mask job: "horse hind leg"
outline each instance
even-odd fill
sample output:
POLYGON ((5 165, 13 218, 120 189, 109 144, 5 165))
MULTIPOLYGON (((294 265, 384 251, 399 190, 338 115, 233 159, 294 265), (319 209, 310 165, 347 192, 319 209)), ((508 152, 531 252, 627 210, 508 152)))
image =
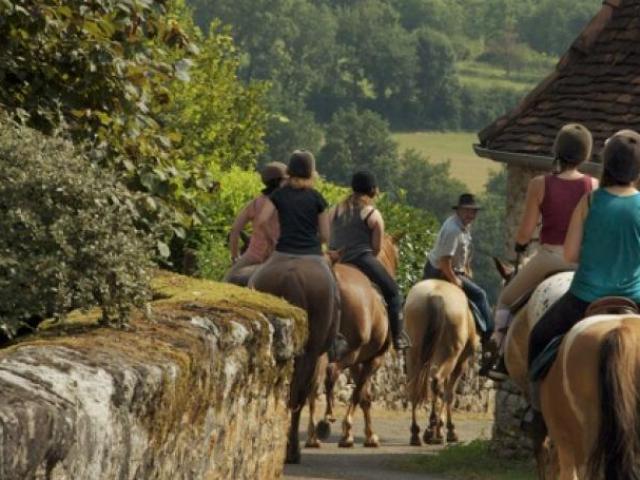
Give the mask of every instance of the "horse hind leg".
POLYGON ((331 424, 335 422, 336 419, 334 413, 335 395, 334 388, 340 374, 341 370, 337 364, 329 364, 327 367, 325 382, 324 381, 326 403, 324 417, 316 426, 316 431, 317 435, 320 440, 327 440, 331 433, 331 424))
POLYGON ((321 445, 317 435, 315 419, 316 405, 320 384, 322 383, 327 366, 327 358, 325 354, 319 358, 314 375, 313 384, 308 397, 309 412, 308 431, 307 440, 305 444, 305 448, 320 448, 321 445))
POLYGON ((423 438, 424 442, 428 444, 440 444, 444 443, 444 438, 442 434, 442 428, 444 424, 442 420, 442 409, 443 405, 442 398, 442 381, 435 377, 431 381, 432 398, 431 405, 431 411, 429 419, 429 427, 425 431, 423 438))
POLYGON ((410 429, 411 434, 410 441, 410 446, 421 446, 422 444, 419 434, 420 434, 420 429, 417 420, 416 409, 417 411, 417 402, 412 399, 411 403, 412 405, 412 421, 410 429))
POLYGON ((371 410, 372 405, 371 384, 372 377, 379 366, 381 362, 381 357, 377 357, 363 365, 358 380, 358 384, 360 384, 359 395, 359 404, 363 411, 365 426, 365 437, 364 446, 369 447, 376 448, 380 446, 379 437, 373 432, 371 410))
POLYGON ((291 411, 291 423, 290 425, 287 446, 286 461, 287 464, 296 464, 300 463, 301 453, 300 455, 299 434, 299 428, 301 409, 291 411))
POLYGON ((472 358, 473 352, 473 346, 468 344, 462 354, 448 380, 445 386, 445 396, 444 400, 446 404, 447 428, 447 442, 451 443, 455 443, 459 441, 459 438, 455 430, 455 426, 452 419, 452 409, 455 398, 455 394, 458 383, 463 373, 468 369, 470 358, 472 358))
POLYGON ((357 402, 358 380, 357 382, 358 375, 361 365, 356 365, 350 369, 356 380, 356 387, 353 392, 351 400, 348 405, 342 424, 342 436, 339 442, 339 447, 346 448, 350 448, 354 446, 354 439, 352 431, 353 425, 353 420, 352 416, 358 402, 357 402))

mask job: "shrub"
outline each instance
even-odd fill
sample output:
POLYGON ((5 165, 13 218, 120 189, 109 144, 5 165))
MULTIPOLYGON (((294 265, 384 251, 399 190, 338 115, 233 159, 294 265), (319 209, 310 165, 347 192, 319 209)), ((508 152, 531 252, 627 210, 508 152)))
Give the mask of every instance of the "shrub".
POLYGON ((99 306, 102 310, 101 323, 120 325, 126 322, 127 314, 132 306, 141 304, 146 297, 151 246, 149 239, 135 229, 136 202, 141 198, 135 198, 109 174, 97 169, 63 140, 47 137, 33 130, 2 120, 0 130, 0 250, 0 328, 11 338, 24 323, 50 317, 60 320, 72 309, 99 306))

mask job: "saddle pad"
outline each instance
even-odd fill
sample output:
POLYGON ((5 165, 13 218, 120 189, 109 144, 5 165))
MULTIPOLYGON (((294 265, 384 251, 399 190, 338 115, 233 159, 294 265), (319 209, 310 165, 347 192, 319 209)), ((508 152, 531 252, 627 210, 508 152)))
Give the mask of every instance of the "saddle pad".
POLYGON ((554 337, 545 348, 533 361, 529 371, 529 377, 530 381, 535 382, 544 378, 552 365, 556 358, 561 344, 564 338, 564 335, 559 335, 554 337))

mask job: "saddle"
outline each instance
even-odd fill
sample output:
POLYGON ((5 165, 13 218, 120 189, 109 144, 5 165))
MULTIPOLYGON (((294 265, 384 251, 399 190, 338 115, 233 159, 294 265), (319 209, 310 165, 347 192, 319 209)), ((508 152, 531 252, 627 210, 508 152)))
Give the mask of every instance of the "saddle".
MULTIPOLYGON (((627 297, 611 296, 596 300, 589 305, 585 313, 585 318, 596 315, 611 314, 640 314, 639 308, 637 304, 627 297)), ((556 357, 564 336, 565 335, 557 335, 551 341, 532 363, 529 374, 531 381, 536 381, 545 377, 556 357)))

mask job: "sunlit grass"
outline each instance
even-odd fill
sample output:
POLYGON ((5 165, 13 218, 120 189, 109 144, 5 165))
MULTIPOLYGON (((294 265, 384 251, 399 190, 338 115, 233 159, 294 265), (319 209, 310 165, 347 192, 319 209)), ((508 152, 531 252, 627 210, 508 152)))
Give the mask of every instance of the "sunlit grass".
POLYGON ((406 472, 442 475, 453 480, 536 480, 534 461, 505 460, 498 457, 489 448, 489 440, 475 440, 468 444, 451 446, 437 453, 420 456, 412 456, 407 459, 399 461, 393 466, 406 472))
POLYGON ((451 164, 451 175, 466 184, 472 192, 477 193, 482 192, 491 171, 496 171, 500 168, 499 164, 487 159, 477 157, 473 151, 472 145, 479 142, 476 133, 472 132, 414 132, 410 133, 397 133, 392 136, 399 144, 401 150, 414 149, 426 156, 433 162, 443 162, 449 160, 451 164))

